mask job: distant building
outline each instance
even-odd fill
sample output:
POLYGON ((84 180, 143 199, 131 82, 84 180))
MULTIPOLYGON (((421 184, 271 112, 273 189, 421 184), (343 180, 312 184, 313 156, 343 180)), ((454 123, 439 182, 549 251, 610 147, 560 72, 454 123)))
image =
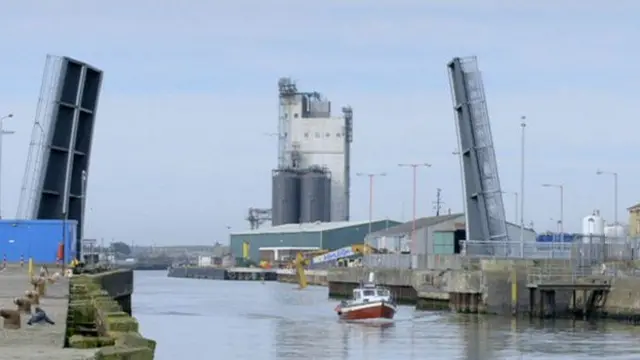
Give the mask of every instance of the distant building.
POLYGON ((628 208, 629 216, 629 237, 634 238, 640 237, 640 203, 628 208))
MULTIPOLYGON (((249 243, 249 258, 254 261, 258 261, 260 257, 260 248, 287 247, 320 248, 318 249, 334 250, 355 244, 363 244, 365 238, 369 231, 369 221, 361 221, 357 222, 340 222, 318 223, 290 224, 241 232, 230 233, 230 246, 232 255, 237 258, 243 257, 243 243, 249 243)), ((382 230, 396 226, 400 222, 389 220, 377 220, 371 222, 372 232, 382 230)))
POLYGON ((340 116, 333 114, 331 102, 316 91, 307 92, 299 90, 294 80, 285 77, 278 80, 279 98, 278 143, 278 167, 273 176, 272 201, 272 224, 276 226, 287 224, 338 221, 349 221, 349 208, 350 168, 351 145, 353 138, 353 110, 347 106, 342 108, 340 116))
POLYGON ((65 263, 69 263, 75 255, 75 250, 77 225, 77 221, 73 220, 12 220, 2 219, 0 222, 0 255, 10 263, 18 263, 22 257, 26 262, 31 257, 36 263, 45 264, 52 264, 56 263, 58 251, 60 243, 64 241, 65 257, 65 263))
MULTIPOLYGON (((417 255, 426 254, 439 254, 444 255, 460 253, 460 242, 466 239, 466 227, 464 214, 453 214, 441 216, 427 217, 416 219, 415 224, 416 232, 415 236, 416 244, 412 245, 411 240, 411 235, 413 227, 413 221, 408 222, 369 234, 366 238, 366 243, 379 250, 401 253, 409 253, 417 255)), ((520 241, 520 226, 515 224, 507 223, 507 236, 514 241, 520 241)), ((533 230, 525 228, 524 240, 528 243, 535 243, 536 235, 533 230)))

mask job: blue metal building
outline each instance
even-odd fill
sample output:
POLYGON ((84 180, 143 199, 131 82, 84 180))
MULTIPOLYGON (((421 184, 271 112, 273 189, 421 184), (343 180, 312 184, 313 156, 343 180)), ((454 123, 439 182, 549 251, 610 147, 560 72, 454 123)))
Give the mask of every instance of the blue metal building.
POLYGON ((547 233, 543 234, 539 234, 536 238, 536 242, 543 243, 551 243, 555 242, 572 243, 574 240, 574 235, 569 233, 563 233, 565 234, 557 233, 547 233))
POLYGON ((74 220, 10 220, 4 219, 0 221, 0 256, 6 257, 7 262, 12 263, 19 262, 21 257, 26 261, 32 257, 35 263, 44 264, 51 264, 56 262, 59 244, 64 240, 64 247, 65 263, 69 263, 75 255, 76 234, 78 222, 74 220))
MULTIPOLYGON (((249 244, 249 251, 250 259, 256 261, 260 259, 259 249, 265 247, 315 247, 328 250, 334 250, 355 244, 363 244, 366 236, 369 232, 369 221, 349 222, 344 222, 289 224, 281 225, 268 228, 244 231, 230 234, 230 247, 232 255, 237 258, 242 256, 242 247, 245 242, 249 244)), ((371 221, 371 228, 373 232, 396 226, 400 222, 389 220, 371 221)))

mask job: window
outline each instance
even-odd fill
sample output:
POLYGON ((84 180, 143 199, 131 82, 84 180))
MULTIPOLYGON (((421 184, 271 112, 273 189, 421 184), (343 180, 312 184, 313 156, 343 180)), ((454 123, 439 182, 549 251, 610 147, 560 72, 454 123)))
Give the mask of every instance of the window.
POLYGON ((327 132, 325 135, 325 137, 330 137, 330 133, 327 132))
POLYGON ((304 135, 305 138, 308 138, 309 137, 309 133, 307 132, 305 132, 304 135))
POLYGON ((341 136, 341 134, 340 133, 336 133, 336 137, 340 138, 341 136))
POLYGON ((364 296, 374 296, 375 294, 374 290, 364 290, 363 293, 364 296))
POLYGON ((294 113, 294 118, 298 118, 299 117, 298 113, 294 113))

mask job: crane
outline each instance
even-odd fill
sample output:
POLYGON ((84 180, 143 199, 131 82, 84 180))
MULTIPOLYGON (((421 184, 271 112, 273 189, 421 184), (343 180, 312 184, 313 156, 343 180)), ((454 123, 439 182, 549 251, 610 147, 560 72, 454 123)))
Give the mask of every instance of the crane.
POLYGON ((271 221, 271 209, 253 208, 249 208, 247 217, 245 219, 249 222, 251 230, 258 229, 265 221, 271 221))
POLYGON ((364 255, 378 252, 378 250, 367 244, 356 244, 344 247, 339 249, 315 256, 311 258, 302 253, 298 253, 293 263, 297 280, 298 281, 299 289, 303 289, 307 287, 308 283, 305 270, 310 264, 320 264, 360 255, 364 255))

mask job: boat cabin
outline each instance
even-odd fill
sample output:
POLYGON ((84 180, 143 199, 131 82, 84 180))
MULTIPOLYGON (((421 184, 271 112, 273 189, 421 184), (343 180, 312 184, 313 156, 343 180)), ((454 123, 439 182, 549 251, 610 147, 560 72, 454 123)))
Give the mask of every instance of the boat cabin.
POLYGON ((353 289, 353 302, 362 302, 385 301, 390 301, 391 297, 391 293, 388 289, 371 284, 367 284, 359 288, 353 289))

